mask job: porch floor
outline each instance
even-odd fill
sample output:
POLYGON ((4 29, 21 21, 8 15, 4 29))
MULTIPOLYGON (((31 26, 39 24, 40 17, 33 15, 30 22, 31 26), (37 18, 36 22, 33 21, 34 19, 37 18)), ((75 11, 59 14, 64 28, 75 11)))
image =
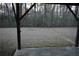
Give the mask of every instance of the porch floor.
POLYGON ((55 47, 51 48, 47 47, 48 48, 23 48, 20 50, 16 49, 14 56, 79 56, 79 48, 73 47, 55 47))

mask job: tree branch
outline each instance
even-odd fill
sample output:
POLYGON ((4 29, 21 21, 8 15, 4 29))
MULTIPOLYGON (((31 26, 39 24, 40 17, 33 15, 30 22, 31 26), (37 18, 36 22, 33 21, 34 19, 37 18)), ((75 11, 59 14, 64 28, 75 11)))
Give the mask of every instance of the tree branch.
POLYGON ((75 9, 75 13, 77 16, 78 12, 78 6, 76 6, 75 9))
POLYGON ((9 9, 7 4, 5 3, 7 10, 9 9))
POLYGON ((36 3, 35 3, 32 5, 31 6, 20 18, 20 21, 32 8, 33 8, 34 5, 35 7, 36 3))
POLYGON ((12 7, 14 14, 16 20, 16 14, 14 4, 12 2, 12 7))
POLYGON ((9 16, 9 9, 7 4, 5 3, 8 13, 9 16))
POLYGON ((78 21, 79 21, 77 16, 71 9, 69 5, 66 5, 67 7, 71 12, 74 16, 77 22, 78 21))

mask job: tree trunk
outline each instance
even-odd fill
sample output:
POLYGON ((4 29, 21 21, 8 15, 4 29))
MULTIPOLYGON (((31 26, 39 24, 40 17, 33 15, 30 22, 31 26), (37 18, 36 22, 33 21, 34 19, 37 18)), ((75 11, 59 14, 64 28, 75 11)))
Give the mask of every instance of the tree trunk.
POLYGON ((21 49, 21 37, 20 34, 21 36, 20 31, 20 15, 21 17, 20 11, 21 13, 20 8, 20 4, 18 3, 16 3, 16 21, 17 25, 16 23, 17 27, 17 37, 18 45, 18 49, 21 49))
MULTIPOLYGON (((76 37, 75 46, 78 47, 79 43, 79 21, 77 21, 77 33, 76 37)), ((75 13, 77 17, 78 11, 78 6, 75 7, 75 13)), ((78 18, 78 20, 79 20, 79 19, 78 18)))

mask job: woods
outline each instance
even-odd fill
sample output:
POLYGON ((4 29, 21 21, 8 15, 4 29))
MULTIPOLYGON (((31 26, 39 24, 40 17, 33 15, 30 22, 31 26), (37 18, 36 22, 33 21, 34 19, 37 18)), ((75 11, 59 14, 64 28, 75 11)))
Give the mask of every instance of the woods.
MULTIPOLYGON (((21 19, 21 27, 76 27, 77 23, 74 17, 70 11, 66 6, 66 5, 53 4, 49 4, 37 3, 31 10, 23 19, 22 21, 21 19)), ((12 7, 12 4, 8 3, 9 4, 2 4, 1 2, 0 7, 0 27, 16 27, 16 22, 14 16, 15 18, 12 7)), ((20 6, 20 14, 24 14, 27 9, 29 9, 29 7, 33 4, 31 3, 22 3, 20 6)), ((78 8, 79 10, 78 6, 70 6, 71 8, 78 17, 79 15, 79 13, 78 8)), ((15 5, 14 6, 15 8, 15 5)))

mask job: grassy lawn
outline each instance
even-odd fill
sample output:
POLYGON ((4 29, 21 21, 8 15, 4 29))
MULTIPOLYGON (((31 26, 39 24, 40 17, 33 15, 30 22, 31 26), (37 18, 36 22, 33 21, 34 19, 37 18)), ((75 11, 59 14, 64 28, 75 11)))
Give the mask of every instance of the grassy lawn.
MULTIPOLYGON (((76 28, 74 27, 75 28, 72 27, 70 28, 21 28, 21 38, 22 48, 29 47, 70 47, 74 46, 75 42, 76 34, 76 28)), ((17 35, 16 28, 0 28, 0 55, 12 55, 15 50, 16 48, 17 50, 17 35)))

